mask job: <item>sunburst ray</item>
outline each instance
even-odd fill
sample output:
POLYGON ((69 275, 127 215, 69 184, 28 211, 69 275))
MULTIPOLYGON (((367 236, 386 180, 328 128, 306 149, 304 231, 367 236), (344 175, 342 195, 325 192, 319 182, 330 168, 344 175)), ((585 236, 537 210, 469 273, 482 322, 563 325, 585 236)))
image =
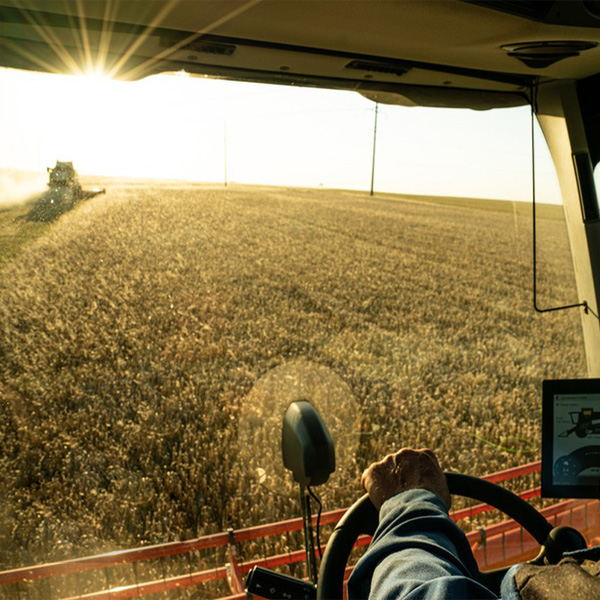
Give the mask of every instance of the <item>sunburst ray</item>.
MULTIPOLYGON (((74 74, 81 74, 81 68, 74 59, 69 51, 58 37, 51 27, 49 27, 43 21, 43 17, 39 15, 39 22, 33 18, 32 13, 23 2, 17 2, 17 6, 24 17, 30 24, 43 41, 49 46, 66 68, 67 72, 74 74)), ((38 57, 35 61, 39 65, 41 61, 48 62, 38 57)), ((62 72, 61 69, 53 68, 53 72, 62 72)))
POLYGON ((127 79, 136 79, 150 71, 153 66, 188 44, 207 34, 262 2, 262 0, 249 0, 241 6, 227 13, 204 27, 200 30, 190 35, 176 44, 159 53, 138 66, 125 73, 124 76, 127 79))
POLYGON ((118 61, 113 65, 108 74, 110 78, 113 78, 120 74, 120 72, 123 67, 146 40, 155 29, 161 25, 165 18, 179 2, 179 0, 169 0, 169 2, 163 6, 159 12, 141 35, 135 37, 134 41, 126 50, 118 61))

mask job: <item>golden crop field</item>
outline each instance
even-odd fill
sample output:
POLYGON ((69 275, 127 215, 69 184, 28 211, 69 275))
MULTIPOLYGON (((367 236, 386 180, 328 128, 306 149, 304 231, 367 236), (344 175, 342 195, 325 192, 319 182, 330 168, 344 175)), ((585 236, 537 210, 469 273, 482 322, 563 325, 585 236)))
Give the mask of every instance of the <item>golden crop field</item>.
MULTIPOLYGON (((282 189, 131 185, 112 189, 64 216, 2 266, 0 281, 0 468, 3 478, 0 500, 0 569, 179 539, 301 515, 296 491, 279 458, 281 418, 290 400, 306 397, 314 401, 337 441, 337 473, 319 491, 327 510, 350 504, 359 494, 359 473, 369 462, 403 446, 429 446, 437 452, 444 469, 480 475, 540 458, 541 379, 586 375, 578 311, 535 314, 531 297, 531 208, 524 204, 363 195, 357 192, 282 189)), ((545 207, 539 215, 541 305, 574 300, 574 281, 560 207, 545 207)))

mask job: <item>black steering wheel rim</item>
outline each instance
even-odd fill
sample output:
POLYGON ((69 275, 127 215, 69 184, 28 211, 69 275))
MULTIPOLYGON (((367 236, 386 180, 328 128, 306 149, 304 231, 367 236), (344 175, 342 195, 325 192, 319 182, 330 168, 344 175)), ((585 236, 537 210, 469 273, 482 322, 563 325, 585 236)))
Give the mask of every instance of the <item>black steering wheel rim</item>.
MULTIPOLYGON (((343 581, 346 565, 351 551, 358 536, 362 534, 373 535, 378 523, 378 512, 366 494, 351 506, 336 526, 330 537, 321 562, 317 592, 317 600, 333 600, 343 598, 343 581)), ((540 513, 520 497, 496 484, 479 478, 463 474, 445 473, 450 493, 474 499, 492 506, 500 510, 516 521, 533 536, 540 545, 544 544, 552 526, 540 513)))

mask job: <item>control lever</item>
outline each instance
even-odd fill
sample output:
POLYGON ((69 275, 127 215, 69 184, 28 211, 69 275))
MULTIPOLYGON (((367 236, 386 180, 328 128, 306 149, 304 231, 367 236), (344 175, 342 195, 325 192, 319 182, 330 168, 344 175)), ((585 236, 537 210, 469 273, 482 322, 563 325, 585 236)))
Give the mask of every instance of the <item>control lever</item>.
POLYGON ((271 600, 316 600, 316 586, 309 582, 286 575, 265 569, 259 566, 255 566, 250 572, 246 582, 246 588, 249 593, 271 600))

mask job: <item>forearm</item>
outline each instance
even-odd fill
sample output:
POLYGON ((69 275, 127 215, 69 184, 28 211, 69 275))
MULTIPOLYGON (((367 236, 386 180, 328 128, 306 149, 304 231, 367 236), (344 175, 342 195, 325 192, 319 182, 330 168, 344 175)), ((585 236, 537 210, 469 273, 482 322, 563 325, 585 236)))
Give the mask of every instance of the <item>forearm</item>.
POLYGON ((350 599, 363 599, 368 597, 372 600, 414 600, 428 598, 474 598, 483 599, 495 597, 490 591, 475 581, 478 574, 477 566, 465 536, 449 518, 443 503, 438 496, 425 490, 408 490, 387 500, 381 508, 379 525, 371 545, 354 570, 348 587, 350 599))

